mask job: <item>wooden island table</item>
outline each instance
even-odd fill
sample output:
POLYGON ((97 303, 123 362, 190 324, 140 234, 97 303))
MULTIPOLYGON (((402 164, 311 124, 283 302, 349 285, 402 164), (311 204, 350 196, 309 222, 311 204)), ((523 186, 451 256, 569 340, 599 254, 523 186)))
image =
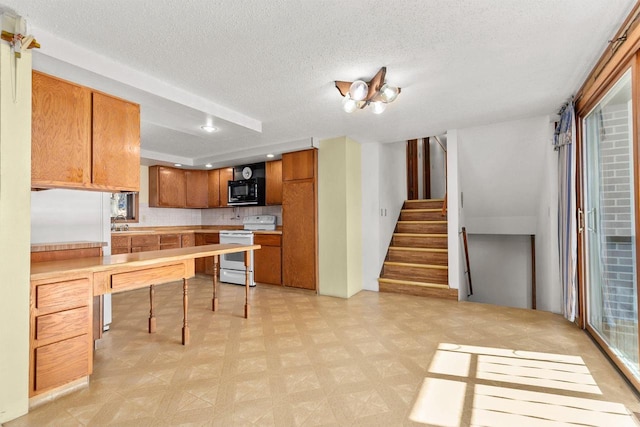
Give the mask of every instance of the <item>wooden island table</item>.
MULTIPOLYGON (((182 280, 183 308, 182 344, 187 345, 189 341, 188 308, 188 279, 195 275, 195 259, 213 256, 216 273, 220 254, 245 252, 245 266, 250 264, 250 251, 260 249, 260 245, 213 244, 200 246, 97 257, 80 258, 57 261, 31 263, 30 331, 30 397, 58 389, 70 383, 82 380, 87 383, 93 367, 93 301, 95 296, 149 287, 150 299, 149 332, 155 332, 155 319, 153 301, 155 285, 168 282, 182 280)), ((213 274, 212 311, 218 307, 217 274, 213 274)), ((246 275, 244 317, 248 319, 250 308, 248 299, 249 293, 249 274, 246 275)))

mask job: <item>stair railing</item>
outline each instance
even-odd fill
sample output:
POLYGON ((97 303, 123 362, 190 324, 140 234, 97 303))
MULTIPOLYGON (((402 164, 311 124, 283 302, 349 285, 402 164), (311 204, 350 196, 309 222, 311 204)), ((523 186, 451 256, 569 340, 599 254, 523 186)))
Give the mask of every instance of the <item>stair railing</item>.
POLYGON ((443 151, 444 152, 445 180, 445 191, 444 198, 441 215, 446 217, 447 211, 447 151, 445 147, 438 137, 436 135, 434 138, 443 151))
POLYGON ((462 227, 462 233, 463 239, 464 249, 466 264, 466 271, 468 278, 469 287, 469 291, 468 296, 469 296, 473 295, 472 278, 471 280, 470 266, 468 248, 468 242, 467 238, 466 227, 462 227))

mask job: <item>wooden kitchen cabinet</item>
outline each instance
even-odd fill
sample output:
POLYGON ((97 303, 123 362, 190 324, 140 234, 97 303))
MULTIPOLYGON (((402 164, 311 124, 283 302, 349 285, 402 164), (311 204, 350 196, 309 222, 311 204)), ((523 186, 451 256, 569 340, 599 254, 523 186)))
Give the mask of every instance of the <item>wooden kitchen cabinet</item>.
POLYGON ((194 233, 186 233, 181 235, 181 247, 191 247, 195 246, 195 240, 194 233))
POLYGON ((155 234, 144 234, 142 235, 135 235, 131 236, 131 252, 143 252, 156 250, 160 250, 160 236, 155 234))
POLYGON ((139 105, 51 76, 34 71, 32 75, 32 188, 71 188, 102 191, 139 191, 139 166, 140 128, 139 105))
POLYGON ((33 188, 63 187, 83 187, 91 184, 91 89, 33 71, 32 76, 32 149, 31 154, 32 168, 31 172, 33 188))
POLYGON ((111 255, 121 254, 126 253, 131 253, 131 236, 116 236, 112 235, 111 240, 111 255))
POLYGON ((208 208, 208 171, 204 170, 185 170, 186 192, 186 207, 191 208, 208 208))
POLYGON ((93 139, 92 149, 93 153, 92 174, 93 185, 105 189, 120 191, 139 191, 140 181, 140 106, 99 92, 93 92, 92 96, 93 104, 93 119, 92 123, 93 139))
POLYGON ((309 179, 315 179, 317 172, 317 149, 310 149, 289 153, 282 154, 282 177, 283 181, 287 181, 309 179))
POLYGON ((186 206, 186 179, 184 170, 162 166, 149 166, 149 207, 176 207, 181 208, 186 206))
POLYGON ((211 208, 220 206, 220 170, 218 169, 208 171, 208 207, 211 208))
POLYGON ((254 243, 262 246, 261 249, 254 251, 254 281, 261 283, 282 285, 282 267, 281 248, 282 236, 275 234, 268 234, 254 233, 254 243))
POLYGON ((219 186, 220 190, 219 194, 220 200, 220 207, 228 207, 228 182, 233 180, 233 168, 224 168, 219 170, 220 177, 219 180, 219 186))
MULTIPOLYGON (((219 232, 214 232, 210 233, 197 233, 195 236, 195 245, 198 246, 213 244, 219 244, 219 232)), ((195 269, 196 273, 201 273, 211 275, 213 275, 213 257, 206 257, 204 258, 197 258, 195 261, 195 269)))
POLYGON ((91 374, 92 370, 93 341, 92 330, 93 296, 92 275, 81 275, 60 279, 38 280, 31 282, 30 315, 30 362, 29 393, 30 397, 63 385, 91 374))
POLYGON ((265 166, 266 182, 266 205, 282 205, 282 160, 266 162, 265 166))
POLYGON ((282 205, 283 217, 282 256, 282 283, 286 286, 316 290, 318 278, 317 204, 317 149, 312 149, 300 152, 288 153, 283 154, 283 201, 282 205))
POLYGON ((174 249, 181 248, 181 238, 180 234, 160 234, 159 237, 160 250, 169 249, 174 249))

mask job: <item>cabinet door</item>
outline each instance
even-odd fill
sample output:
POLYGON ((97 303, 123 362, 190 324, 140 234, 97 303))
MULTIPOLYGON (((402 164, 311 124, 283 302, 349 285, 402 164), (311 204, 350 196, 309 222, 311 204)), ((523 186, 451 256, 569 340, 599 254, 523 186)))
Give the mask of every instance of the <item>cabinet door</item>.
POLYGON ((233 181, 233 168, 225 168, 219 170, 220 176, 219 185, 220 183, 220 206, 224 207, 228 206, 228 181, 233 181))
POLYGON ((315 178, 315 173, 317 161, 316 158, 317 152, 316 148, 307 150, 282 154, 282 167, 283 181, 299 180, 304 179, 310 179, 315 178))
POLYGON ((31 172, 33 188, 62 187, 82 187, 90 184, 91 180, 91 91, 87 88, 46 75, 34 71, 32 75, 32 144, 31 157, 32 167, 31 172))
POLYGON ((192 233, 181 234, 181 247, 185 248, 186 247, 192 247, 195 245, 195 241, 194 234, 192 233))
POLYGON ((316 289, 317 238, 316 215, 316 199, 315 182, 311 180, 283 182, 283 230, 282 243, 283 285, 288 286, 309 289, 316 289))
POLYGON ((208 207, 208 172, 204 170, 185 170, 186 190, 186 206, 192 208, 204 208, 208 207))
POLYGON ((151 166, 149 169, 149 205, 152 207, 186 207, 186 187, 184 170, 161 166, 151 166))
POLYGON ((282 162, 281 160, 266 162, 266 205, 282 205, 282 162))
POLYGON ((281 285, 282 281, 282 273, 281 248, 274 246, 262 246, 261 249, 254 251, 254 277, 255 281, 261 283, 281 285))
POLYGON ((208 207, 220 207, 220 170, 216 169, 217 170, 210 170, 208 173, 208 207))
POLYGON ((92 177, 93 185, 102 188, 121 191, 139 191, 140 181, 140 113, 139 105, 94 91, 93 96, 93 141, 92 148, 93 152, 92 177))

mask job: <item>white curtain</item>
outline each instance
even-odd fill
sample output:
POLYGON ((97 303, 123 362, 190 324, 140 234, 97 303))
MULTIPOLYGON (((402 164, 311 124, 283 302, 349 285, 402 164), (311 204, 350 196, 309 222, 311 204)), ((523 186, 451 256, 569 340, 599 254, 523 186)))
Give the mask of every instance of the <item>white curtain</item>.
POLYGON ((561 118, 555 130, 554 148, 558 153, 558 225, 559 263, 563 296, 563 316, 570 321, 574 321, 576 316, 578 295, 577 294, 577 238, 576 215, 576 170, 575 147, 575 119, 573 103, 569 103, 561 110, 561 118))

